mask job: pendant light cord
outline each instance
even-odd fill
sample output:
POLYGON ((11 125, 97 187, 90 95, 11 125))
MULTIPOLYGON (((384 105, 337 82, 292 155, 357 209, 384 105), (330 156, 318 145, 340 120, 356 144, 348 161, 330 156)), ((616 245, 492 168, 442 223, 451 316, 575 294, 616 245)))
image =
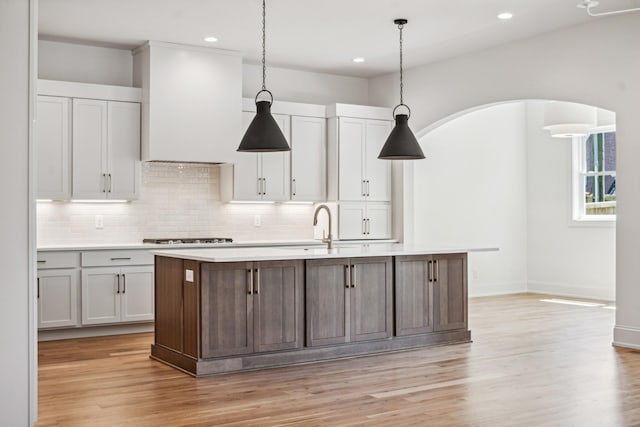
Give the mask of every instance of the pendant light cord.
POLYGON ((403 24, 399 24, 398 26, 399 30, 399 35, 400 57, 400 105, 404 105, 403 98, 403 42, 402 31, 404 26, 403 24))
POLYGON ((266 90, 266 31, 266 0, 263 0, 262 5, 262 64, 262 90, 266 90))

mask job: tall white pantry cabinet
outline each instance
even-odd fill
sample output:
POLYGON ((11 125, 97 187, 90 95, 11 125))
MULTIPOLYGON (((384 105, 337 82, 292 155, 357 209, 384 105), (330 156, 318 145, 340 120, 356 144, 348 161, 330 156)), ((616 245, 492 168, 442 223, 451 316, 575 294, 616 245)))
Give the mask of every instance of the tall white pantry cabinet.
POLYGON ((328 199, 337 202, 337 237, 344 240, 377 239, 391 239, 391 217, 392 213, 391 202, 391 161, 376 158, 392 129, 391 110, 387 108, 338 104, 334 104, 327 108, 328 124, 328 199))

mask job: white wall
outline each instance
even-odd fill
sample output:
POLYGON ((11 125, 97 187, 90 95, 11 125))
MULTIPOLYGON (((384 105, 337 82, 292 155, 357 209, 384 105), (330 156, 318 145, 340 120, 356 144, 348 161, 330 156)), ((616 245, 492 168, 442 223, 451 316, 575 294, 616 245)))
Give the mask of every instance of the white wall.
MULTIPOLYGON (((637 116, 640 109, 640 87, 638 75, 640 68, 640 54, 636 42, 640 37, 640 14, 632 13, 613 17, 595 19, 587 24, 557 31, 444 61, 407 70, 405 77, 405 101, 412 109, 411 125, 415 130, 423 129, 450 115, 472 108, 497 102, 524 99, 553 99, 578 102, 608 109, 616 112, 617 126, 617 171, 616 292, 617 309, 614 342, 619 345, 640 348, 640 288, 637 284, 637 261, 640 251, 640 170, 637 166, 637 160, 640 156, 640 121, 637 116)), ((377 105, 392 105, 397 102, 397 75, 387 75, 370 80, 370 101, 377 105)))
POLYGON ((0 172, 3 206, 0 224, 0 234, 3 244, 0 250, 0 270, 3 274, 0 289, 0 341, 2 345, 0 349, 0 426, 24 426, 30 424, 30 410, 36 410, 30 402, 30 383, 35 381, 34 359, 36 354, 34 338, 33 306, 35 299, 30 287, 33 278, 30 227, 29 154, 30 104, 29 100, 30 70, 30 0, 2 0, 0 4, 0 50, 5 58, 0 69, 0 172))
POLYGON ((94 203, 89 204, 64 202, 38 203, 37 216, 38 246, 75 245, 103 243, 142 243, 143 238, 172 238, 231 237, 236 241, 313 239, 313 206, 297 204, 229 204, 220 202, 220 171, 218 165, 143 163, 142 168, 142 182, 140 199, 129 203, 106 204, 94 203), (104 229, 95 229, 95 215, 103 215, 104 229), (254 227, 254 215, 260 215, 261 227, 254 227))
POLYGON ((527 189, 528 221, 527 231, 528 239, 528 279, 529 291, 610 300, 615 300, 615 263, 616 255, 614 223, 587 224, 579 225, 571 220, 571 204, 572 144, 570 139, 551 138, 548 131, 543 129, 543 106, 546 101, 528 101, 527 106, 527 189))
MULTIPOLYGON (((267 88, 273 93, 275 101, 279 100, 304 103, 327 104, 338 102, 342 103, 361 104, 366 105, 368 101, 368 80, 364 78, 351 77, 272 67, 267 67, 267 88)), ((243 64, 243 97, 254 98, 256 94, 262 87, 262 66, 243 64)))
MULTIPOLYGON (((40 40, 38 54, 39 60, 38 77, 44 79, 127 86, 133 86, 133 61, 131 51, 127 50, 45 40, 40 40)), ((327 104, 336 102, 358 104, 368 104, 368 79, 272 67, 267 70, 267 88, 273 92, 275 100, 306 103, 327 104)), ((243 97, 253 98, 261 87, 262 69, 257 65, 243 64, 243 97)))
POLYGON ((39 40, 38 45, 38 77, 43 79, 69 81, 88 83, 127 86, 132 86, 133 70, 133 60, 131 51, 127 50, 100 47, 44 40, 39 40))
POLYGON ((500 247, 499 253, 469 253, 469 295, 526 292, 527 262, 526 127, 526 112, 524 102, 493 106, 463 115, 437 128, 419 140, 427 158, 414 164, 414 210, 416 219, 413 236, 416 243, 423 243, 431 247, 500 247))

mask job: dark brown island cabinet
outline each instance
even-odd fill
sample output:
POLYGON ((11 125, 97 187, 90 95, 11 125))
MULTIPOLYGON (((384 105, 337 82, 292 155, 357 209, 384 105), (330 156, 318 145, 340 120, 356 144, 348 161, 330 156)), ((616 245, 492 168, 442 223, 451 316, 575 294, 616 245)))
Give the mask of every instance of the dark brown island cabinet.
POLYGON ((157 255, 155 264, 156 296, 155 341, 151 349, 151 357, 195 376, 202 376, 226 372, 266 368, 444 344, 470 342, 467 318, 467 253, 327 258, 241 262, 208 262, 157 255))

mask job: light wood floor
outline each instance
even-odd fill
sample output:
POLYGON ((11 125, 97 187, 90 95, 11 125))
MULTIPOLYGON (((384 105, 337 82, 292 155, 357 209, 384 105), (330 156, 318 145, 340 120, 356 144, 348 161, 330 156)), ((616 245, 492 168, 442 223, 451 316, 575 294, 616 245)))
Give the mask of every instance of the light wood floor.
POLYGON ((188 426, 251 425, 324 425, 528 426, 640 426, 640 353, 611 347, 614 310, 543 303, 537 294, 472 299, 470 305, 470 326, 474 343, 416 350, 384 355, 196 379, 148 358, 151 334, 40 343, 39 348, 39 426, 188 426))

